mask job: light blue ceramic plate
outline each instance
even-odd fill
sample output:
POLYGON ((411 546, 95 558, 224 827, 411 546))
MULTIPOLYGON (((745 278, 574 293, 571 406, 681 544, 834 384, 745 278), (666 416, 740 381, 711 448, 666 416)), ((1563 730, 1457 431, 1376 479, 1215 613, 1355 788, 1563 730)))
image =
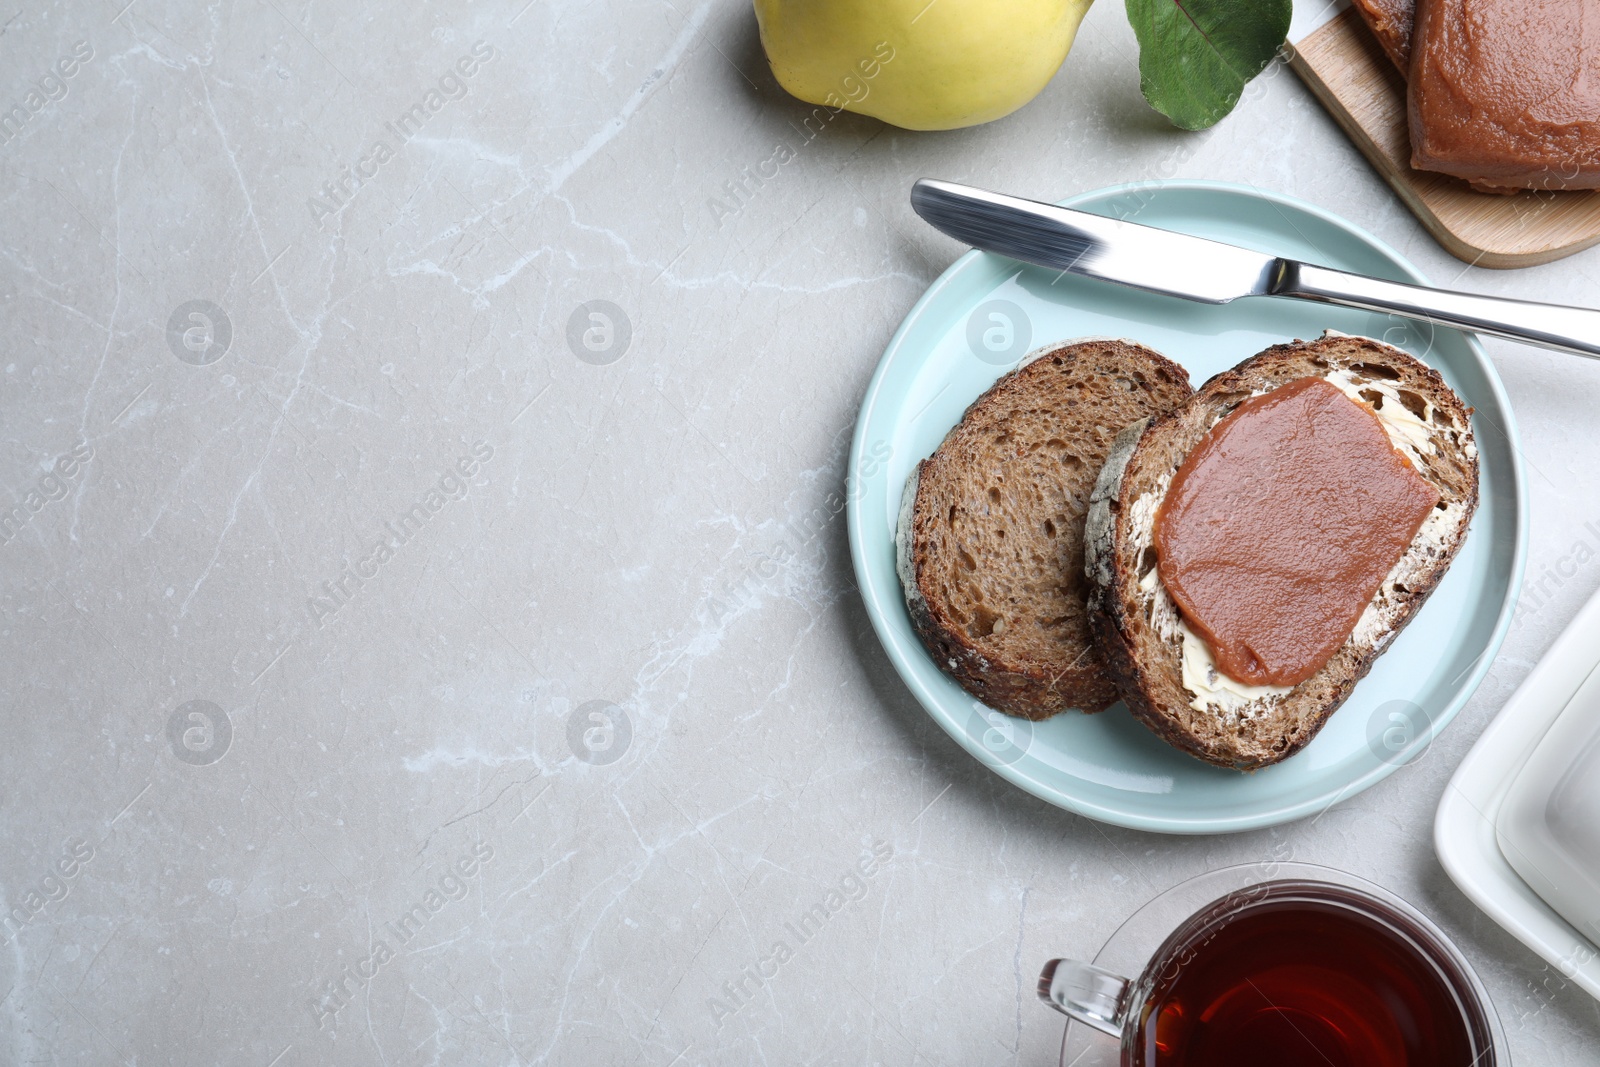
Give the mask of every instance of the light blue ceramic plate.
MULTIPOLYGON (((1526 505, 1514 423, 1502 385, 1479 346, 1467 336, 1376 314, 1263 297, 1210 307, 1029 267, 984 252, 963 255, 921 298, 894 335, 865 394, 853 440, 848 525, 854 564, 868 613, 897 672, 930 715, 967 750, 1007 779, 1053 804, 1105 822, 1168 833, 1215 833, 1263 827, 1315 814, 1379 781, 1424 751, 1479 685, 1509 625, 1525 556, 1526 505), (1011 719, 979 705, 936 667, 911 628, 895 570, 893 535, 901 489, 913 465, 932 452, 970 403, 1032 347, 1087 335, 1125 337, 1147 344, 1185 365, 1195 385, 1275 342, 1320 336, 1325 328, 1384 338, 1429 362, 1472 407, 1481 463, 1481 502, 1463 550, 1429 601, 1309 746, 1283 763, 1249 774, 1216 769, 1163 744, 1118 705, 1098 716, 1069 712, 1037 725, 1011 719)), ((1081 195, 1062 204, 1394 280, 1426 280, 1388 246, 1343 220, 1297 200, 1218 182, 1169 182, 1122 186, 1081 195)))

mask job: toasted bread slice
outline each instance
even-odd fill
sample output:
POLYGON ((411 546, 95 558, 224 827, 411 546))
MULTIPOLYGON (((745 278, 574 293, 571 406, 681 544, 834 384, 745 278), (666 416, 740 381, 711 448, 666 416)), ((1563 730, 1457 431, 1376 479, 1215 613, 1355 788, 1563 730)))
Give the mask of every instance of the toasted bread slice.
POLYGON ((1117 440, 1097 482, 1086 523, 1086 568, 1092 629, 1107 668, 1134 715, 1164 740, 1212 764, 1250 770, 1283 760, 1306 746, 1436 587, 1462 543, 1478 501, 1478 459, 1468 409, 1435 371, 1398 349, 1374 340, 1331 333, 1320 340, 1275 346, 1206 382, 1189 402, 1150 424, 1130 426, 1117 440), (1246 687, 1218 674, 1205 643, 1189 629, 1160 580, 1153 541, 1154 518, 1180 464, 1216 423, 1244 400, 1306 376, 1323 377, 1376 410, 1395 446, 1439 492, 1441 500, 1370 601, 1346 642, 1318 672, 1294 687, 1246 687))
POLYGON ((935 661, 979 701, 1008 714, 1039 720, 1071 708, 1099 712, 1118 697, 1094 650, 1086 616, 1082 533, 1090 492, 1118 431, 1131 422, 1164 413, 1193 394, 1185 370, 1156 352, 1128 341, 1091 340, 1042 348, 976 400, 930 458, 915 468, 904 489, 896 538, 898 570, 912 622, 935 661))

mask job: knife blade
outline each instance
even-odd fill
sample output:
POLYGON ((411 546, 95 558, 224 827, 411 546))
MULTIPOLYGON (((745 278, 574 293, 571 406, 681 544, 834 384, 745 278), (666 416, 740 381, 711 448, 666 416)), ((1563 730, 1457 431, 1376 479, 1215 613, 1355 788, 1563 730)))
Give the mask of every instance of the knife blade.
POLYGON ((1483 333, 1600 359, 1600 311, 1441 290, 1338 271, 1198 237, 924 177, 913 185, 910 201, 915 212, 940 231, 974 247, 1057 270, 1174 297, 1218 305, 1249 296, 1290 297, 1400 316, 1483 333))
POLYGON ((914 184, 911 196, 912 208, 935 228, 972 246, 1020 260, 1159 293, 1210 303, 1226 303, 1238 297, 1268 293, 1278 258, 1227 244, 937 180, 923 178, 914 184))

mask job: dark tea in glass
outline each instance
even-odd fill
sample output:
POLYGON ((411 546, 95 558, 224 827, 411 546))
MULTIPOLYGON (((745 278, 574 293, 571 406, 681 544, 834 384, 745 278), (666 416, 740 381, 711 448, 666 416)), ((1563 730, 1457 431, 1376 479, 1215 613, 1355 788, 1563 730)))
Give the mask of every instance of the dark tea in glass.
MULTIPOLYGON (((1130 978, 1097 963, 1052 959, 1040 974, 1039 994, 1045 1002, 1087 1027, 1117 1039, 1117 1059, 1126 1067, 1508 1067, 1493 1010, 1471 966, 1433 923, 1401 899, 1352 875, 1294 863, 1293 869, 1324 876, 1253 881, 1253 864, 1197 877, 1156 899, 1123 926, 1148 929, 1148 918, 1187 899, 1188 916, 1139 952, 1139 974, 1130 978), (1215 897, 1197 894, 1230 883, 1236 887, 1215 897)), ((1071 1063, 1094 1051, 1090 1064, 1107 1064, 1104 1046, 1082 1045, 1071 1063)))
POLYGON ((1146 997, 1131 1061, 1136 1067, 1279 1067, 1297 1063, 1330 1067, 1419 1067, 1423 1065, 1472 1065, 1476 1056, 1466 1006, 1438 962, 1403 927, 1339 901, 1270 898, 1236 910, 1173 948, 1146 997))

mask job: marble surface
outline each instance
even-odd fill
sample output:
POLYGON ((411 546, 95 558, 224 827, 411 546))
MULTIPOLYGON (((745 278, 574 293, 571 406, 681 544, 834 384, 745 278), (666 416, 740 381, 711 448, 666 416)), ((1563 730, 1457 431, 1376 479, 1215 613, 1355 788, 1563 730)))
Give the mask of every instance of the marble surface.
POLYGON ((1104 827, 1048 807, 998 780, 931 725, 896 679, 863 616, 838 515, 798 544, 786 530, 842 486, 854 411, 899 318, 961 250, 912 216, 906 190, 925 173, 1047 199, 1139 177, 1214 177, 1297 195, 1371 228, 1441 282, 1504 295, 1594 303, 1600 252, 1506 274, 1466 268, 1428 238, 1287 70, 1272 67, 1236 114, 1203 135, 1168 129, 1139 96, 1135 44, 1119 3, 1094 8, 1064 69, 1037 100, 1006 120, 960 132, 915 135, 845 113, 806 139, 807 113, 767 72, 748 3, 702 0, 325 5, 293 0, 0 6, 0 105, 43 97, 0 149, 0 503, 22 509, 0 548, 0 656, 5 668, 0 803, 0 1061, 9 1064, 1055 1064, 1062 1025, 1032 994, 1037 967, 1052 954, 1090 955, 1136 905, 1190 875, 1231 863, 1287 857, 1342 867, 1398 891, 1440 921, 1484 974, 1520 1063, 1589 1064, 1600 1039, 1598 1007, 1457 892, 1433 858, 1431 817, 1450 771, 1600 579, 1600 442, 1593 438, 1600 366, 1490 341, 1520 419, 1533 518, 1528 591, 1506 645, 1473 701, 1422 760, 1311 821, 1229 837, 1178 839, 1104 827), (782 147, 778 174, 735 201, 727 188, 782 147), (803 941, 785 929, 833 892, 843 904, 803 941))

